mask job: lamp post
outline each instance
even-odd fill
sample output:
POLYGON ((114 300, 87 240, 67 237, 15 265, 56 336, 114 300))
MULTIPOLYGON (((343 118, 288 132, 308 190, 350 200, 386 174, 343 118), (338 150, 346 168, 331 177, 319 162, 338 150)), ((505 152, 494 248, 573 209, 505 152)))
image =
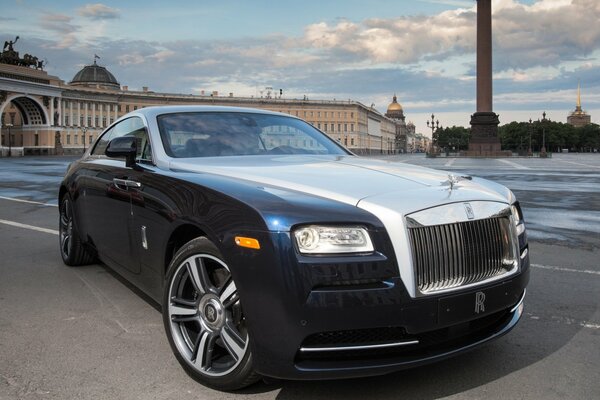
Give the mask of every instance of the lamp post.
POLYGON ((12 155, 12 140, 11 127, 13 127, 13 123, 9 123, 5 125, 8 129, 8 145, 9 143, 8 157, 11 157, 12 155))
POLYGON ((542 120, 543 136, 543 140, 542 147, 540 151, 540 157, 544 157, 543 158, 547 157, 547 154, 545 146, 545 127, 547 119, 546 120, 546 115, 545 110, 542 115, 543 116, 542 120))
POLYGON ((427 125, 432 131, 432 148, 434 153, 437 153, 437 138, 434 133, 436 130, 441 128, 439 124, 439 120, 436 121, 433 113, 431 116, 431 124, 429 120, 427 121, 427 125))
POLYGON ((529 122, 529 141, 528 156, 530 157, 533 155, 532 150, 531 142, 532 138, 532 120, 530 117, 529 122))
POLYGON ((86 137, 87 127, 83 127, 82 129, 83 135, 83 152, 85 155, 86 147, 86 137))

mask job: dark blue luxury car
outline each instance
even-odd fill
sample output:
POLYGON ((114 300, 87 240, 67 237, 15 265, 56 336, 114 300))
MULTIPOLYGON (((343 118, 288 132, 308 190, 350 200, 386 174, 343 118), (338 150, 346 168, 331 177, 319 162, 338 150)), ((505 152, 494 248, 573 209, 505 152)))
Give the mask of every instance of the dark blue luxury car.
POLYGON ((242 388, 265 376, 289 379, 323 379, 381 374, 446 358, 501 336, 515 326, 521 316, 529 271, 528 245, 522 213, 513 193, 505 187, 482 179, 358 157, 309 124, 297 118, 278 113, 243 108, 191 107, 148 107, 126 115, 107 128, 85 155, 70 166, 60 188, 60 249, 65 264, 75 266, 100 260, 162 305, 165 330, 175 356, 189 375, 206 385, 223 390, 242 388))

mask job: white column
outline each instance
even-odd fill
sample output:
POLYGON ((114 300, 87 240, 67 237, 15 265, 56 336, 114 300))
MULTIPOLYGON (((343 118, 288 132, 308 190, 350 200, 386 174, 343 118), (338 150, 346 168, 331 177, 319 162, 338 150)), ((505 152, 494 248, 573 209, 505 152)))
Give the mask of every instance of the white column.
POLYGON ((54 124, 54 97, 50 97, 50 109, 49 122, 49 126, 53 126, 54 124))
POLYGON ((118 108, 119 104, 117 102, 114 106, 114 120, 116 121, 118 118, 118 108))
POLYGON ((88 123, 89 107, 89 103, 86 102, 85 105, 84 122, 83 126, 88 127, 88 123))
POLYGON ((77 120, 75 124, 73 125, 76 126, 80 127, 82 126, 81 121, 81 103, 79 100, 77 103, 77 120))
POLYGON ((73 101, 71 100, 69 104, 69 114, 70 126, 74 126, 76 125, 73 119, 73 101))
POLYGON ((60 99, 59 102, 59 124, 62 126, 66 125, 65 124, 64 117, 64 113, 63 111, 65 107, 64 106, 64 100, 60 99))
POLYGON ((92 119, 91 124, 94 128, 96 125, 95 126, 96 109, 96 103, 92 103, 92 119))
POLYGON ((104 115, 104 111, 103 109, 105 105, 106 104, 102 103, 100 104, 99 117, 99 122, 98 126, 102 128, 102 120, 104 115))

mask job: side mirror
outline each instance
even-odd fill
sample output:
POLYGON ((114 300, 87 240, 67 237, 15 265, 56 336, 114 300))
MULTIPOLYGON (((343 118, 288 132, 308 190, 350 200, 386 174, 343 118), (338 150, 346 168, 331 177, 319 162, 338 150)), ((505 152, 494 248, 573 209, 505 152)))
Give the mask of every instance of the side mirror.
POLYGON ((124 136, 122 137, 118 137, 111 140, 106 148, 105 153, 108 157, 115 158, 119 158, 124 157, 126 161, 126 166, 129 167, 134 166, 137 152, 137 138, 132 136, 124 136))

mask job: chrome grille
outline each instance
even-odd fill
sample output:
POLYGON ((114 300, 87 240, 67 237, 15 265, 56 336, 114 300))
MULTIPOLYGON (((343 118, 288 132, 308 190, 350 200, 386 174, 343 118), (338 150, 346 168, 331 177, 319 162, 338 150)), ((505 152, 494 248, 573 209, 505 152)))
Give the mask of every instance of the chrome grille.
POLYGON ((516 267, 516 260, 511 229, 511 221, 509 217, 496 217, 484 219, 439 225, 412 227, 409 231, 417 286, 421 293, 429 293, 437 291, 481 282, 506 273, 516 267))

